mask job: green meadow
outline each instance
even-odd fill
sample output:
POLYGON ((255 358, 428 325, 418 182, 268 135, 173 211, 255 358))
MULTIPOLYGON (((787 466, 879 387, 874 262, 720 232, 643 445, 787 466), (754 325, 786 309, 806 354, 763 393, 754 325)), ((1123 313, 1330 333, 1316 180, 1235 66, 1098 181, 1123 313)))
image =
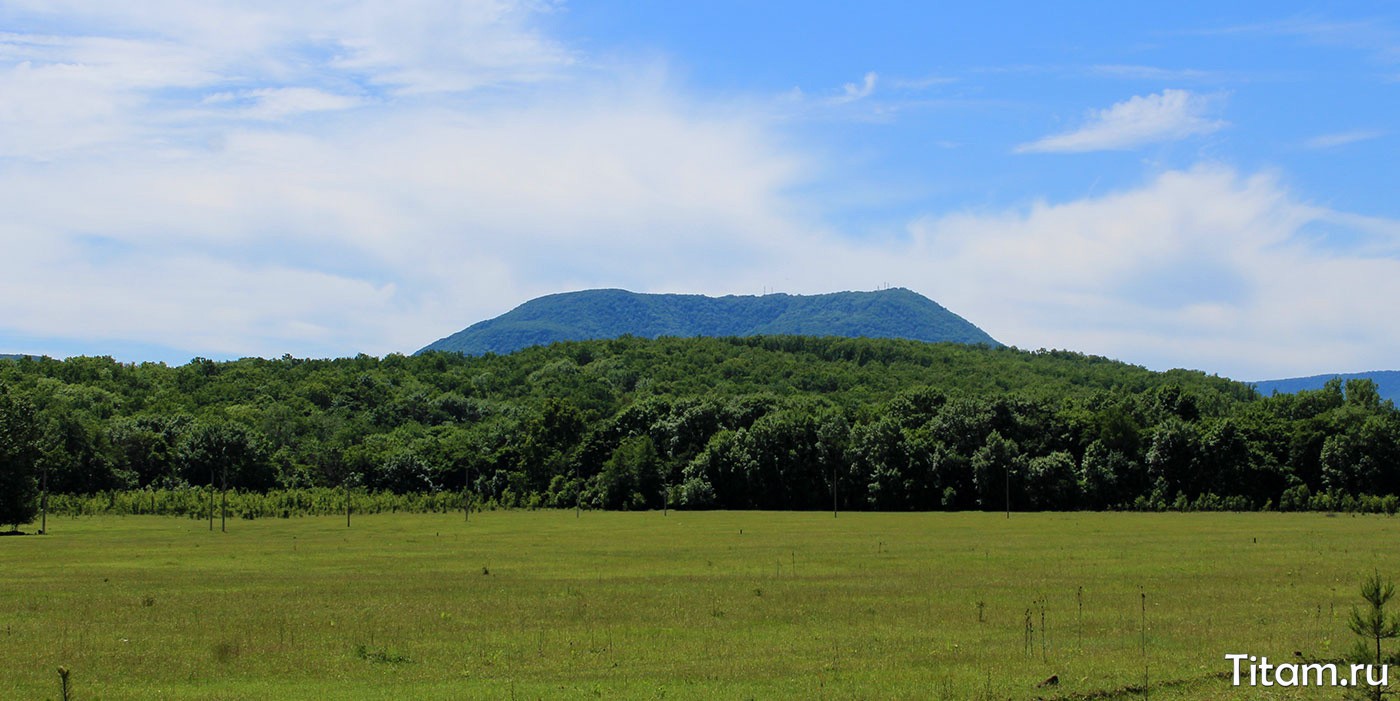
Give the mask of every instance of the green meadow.
POLYGON ((51 517, 48 535, 0 538, 0 699, 61 699, 58 667, 70 669, 70 699, 593 699, 1117 699, 1153 699, 1338 698, 1337 690, 1231 688, 1225 653, 1240 652, 1281 660, 1337 658, 1353 645, 1345 620, 1366 574, 1400 575, 1400 520, 1383 516, 1303 514, 1058 513, 1005 515, 982 513, 644 512, 500 511, 472 514, 387 514, 345 517, 233 520, 224 534, 204 521, 162 517, 51 517))

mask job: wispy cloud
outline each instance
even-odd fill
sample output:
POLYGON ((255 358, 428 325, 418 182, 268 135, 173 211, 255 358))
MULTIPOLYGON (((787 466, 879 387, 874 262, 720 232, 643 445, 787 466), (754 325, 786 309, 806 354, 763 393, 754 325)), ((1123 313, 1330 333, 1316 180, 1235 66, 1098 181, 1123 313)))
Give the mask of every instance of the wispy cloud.
POLYGON ((878 75, 872 71, 865 74, 861 83, 845 83, 842 88, 842 93, 830 100, 834 104, 845 104, 864 99, 872 95, 875 91, 878 75))
POLYGON ((894 78, 887 81, 888 85, 894 89, 912 91, 918 91, 927 90, 932 87, 957 83, 959 79, 952 77, 940 75, 929 75, 916 78, 894 78))
POLYGON ((1400 62, 1400 31, 1392 20, 1377 18, 1354 20, 1339 20, 1316 16, 1303 15, 1269 21, 1204 29, 1192 33, 1205 36, 1254 37, 1283 37, 1296 39, 1307 44, 1339 49, 1359 51, 1367 54, 1377 63, 1394 65, 1400 62))
POLYGON ((207 95, 201 102, 203 106, 226 110, 231 106, 243 107, 234 111, 233 116, 258 120, 276 120, 307 113, 335 111, 349 109, 366 104, 362 97, 335 94, 314 88, 302 87, 286 88, 261 88, 236 92, 223 91, 207 95))
POLYGON ((1151 143, 1176 140, 1211 133, 1224 127, 1226 122, 1208 117, 1214 98, 1169 88, 1160 93, 1134 97, 1105 109, 1091 112, 1084 125, 1073 131, 1049 136, 1016 147, 1017 153, 1071 153, 1110 150, 1127 150, 1151 143))
POLYGON ((1212 79, 1218 77, 1216 73, 1209 71, 1194 69, 1179 69, 1140 65, 1114 64, 1116 65, 1098 65, 1091 68, 1091 72, 1097 75, 1137 80, 1166 81, 1180 82, 1185 81, 1198 81, 1212 79))
POLYGON ((1307 140, 1304 145, 1311 149, 1329 149, 1375 139, 1383 136, 1385 132, 1377 130, 1354 130, 1350 131, 1326 134, 1320 135, 1307 140))
POLYGON ((1204 30, 1197 33, 1205 35, 1248 35, 1296 37, 1318 45, 1357 49, 1370 52, 1379 59, 1389 62, 1400 60, 1400 33, 1391 22, 1379 19, 1355 20, 1340 21, 1312 16, 1297 16, 1266 22, 1229 26, 1204 30))
POLYGON ((837 92, 829 88, 807 92, 797 85, 775 96, 769 103, 769 115, 778 120, 798 119, 833 122, 890 122, 907 106, 914 103, 906 90, 901 98, 884 95, 882 88, 890 84, 876 72, 870 71, 863 76, 860 82, 845 82, 837 92))

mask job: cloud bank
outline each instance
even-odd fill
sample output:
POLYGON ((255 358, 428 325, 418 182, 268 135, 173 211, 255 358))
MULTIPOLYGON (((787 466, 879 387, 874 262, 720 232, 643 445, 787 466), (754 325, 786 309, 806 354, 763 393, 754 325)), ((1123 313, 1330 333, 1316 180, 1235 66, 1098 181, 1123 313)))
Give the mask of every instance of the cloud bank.
MULTIPOLYGON (((794 228, 776 193, 795 182, 800 158, 772 147, 761 123, 727 105, 698 104, 674 93, 652 66, 581 67, 574 55, 534 30, 531 19, 549 6, 492 2, 212 5, 128 11, 106 4, 32 5, 27 20, 45 31, 0 35, 0 205, 8 213, 0 271, 0 294, 16 301, 0 324, 14 337, 135 340, 203 355, 332 355, 405 351, 541 293, 617 279, 635 286, 699 286, 730 249, 750 255, 785 245, 794 228), (750 243, 751 232, 765 232, 767 243, 750 243)), ((756 264, 730 260, 726 270, 756 264)))

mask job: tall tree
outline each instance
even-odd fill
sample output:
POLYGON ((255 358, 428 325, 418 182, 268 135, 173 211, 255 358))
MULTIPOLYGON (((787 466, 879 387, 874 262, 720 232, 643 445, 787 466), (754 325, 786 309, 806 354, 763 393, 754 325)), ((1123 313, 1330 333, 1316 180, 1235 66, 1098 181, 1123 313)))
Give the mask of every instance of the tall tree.
POLYGON ((0 526, 7 525, 15 527, 32 521, 39 510, 36 501, 39 486, 36 471, 36 442, 38 430, 34 407, 27 402, 13 398, 0 387, 0 526))

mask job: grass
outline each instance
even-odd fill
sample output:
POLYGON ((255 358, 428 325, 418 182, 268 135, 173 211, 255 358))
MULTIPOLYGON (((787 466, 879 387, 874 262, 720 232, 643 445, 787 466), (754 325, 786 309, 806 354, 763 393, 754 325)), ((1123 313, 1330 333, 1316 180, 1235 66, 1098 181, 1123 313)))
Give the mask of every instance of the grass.
POLYGON ((1308 514, 996 514, 669 513, 509 511, 461 515, 365 514, 348 530, 338 517, 233 521, 227 534, 208 532, 206 522, 164 517, 50 518, 50 535, 0 539, 0 698, 61 698, 57 668, 68 668, 73 699, 459 698, 828 699, 1083 699, 1142 698, 1144 594, 1150 699, 1332 698, 1334 691, 1229 688, 1225 653, 1242 652, 1283 660, 1336 657, 1353 643, 1345 622, 1364 575, 1400 575, 1400 519, 1308 514), (1054 674, 1058 685, 1037 687, 1054 674))

